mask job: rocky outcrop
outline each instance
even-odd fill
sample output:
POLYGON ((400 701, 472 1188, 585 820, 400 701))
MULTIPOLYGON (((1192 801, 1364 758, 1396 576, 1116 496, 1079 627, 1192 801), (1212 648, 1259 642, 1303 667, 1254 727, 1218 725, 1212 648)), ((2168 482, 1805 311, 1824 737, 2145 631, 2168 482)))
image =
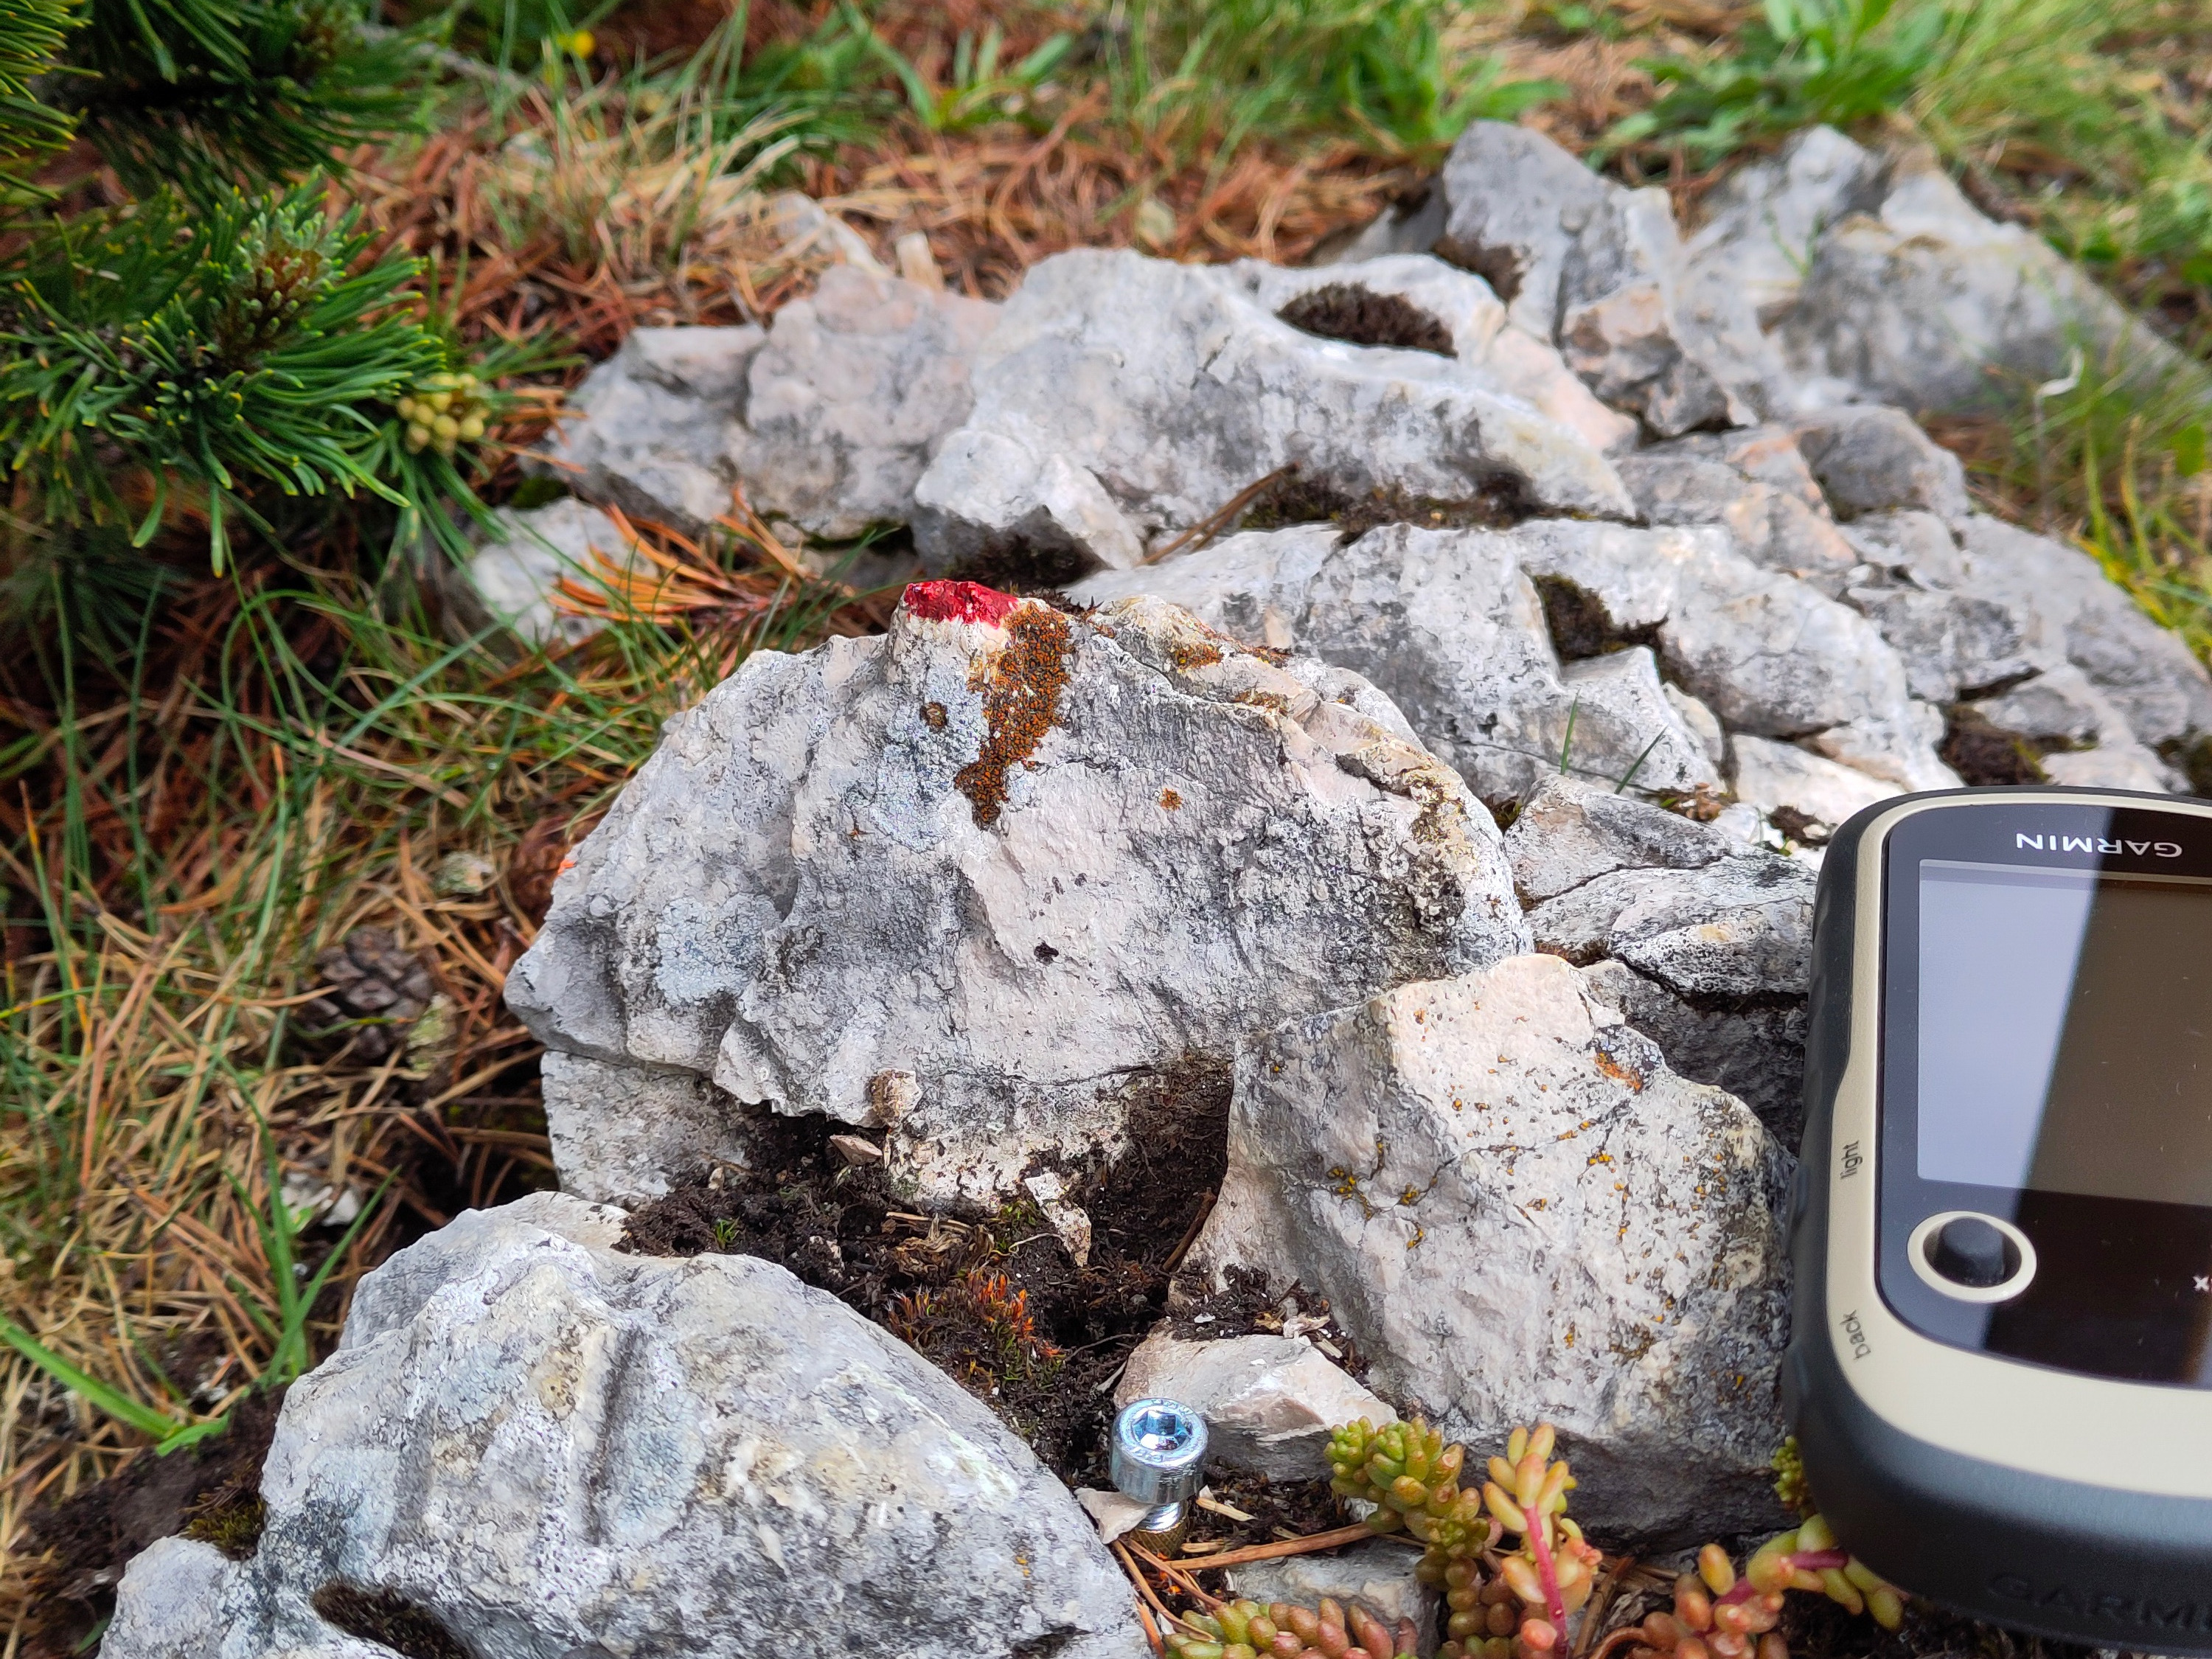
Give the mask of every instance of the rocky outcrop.
POLYGON ((1358 319, 1358 297, 1299 313, 1297 302, 1331 285, 1332 272, 1290 272, 1263 265, 1186 266, 1124 252, 1072 251, 1033 266, 975 360, 974 413, 946 441, 917 488, 916 543, 933 568, 1013 560, 1055 580, 1103 568, 1125 569, 1288 467, 1306 500, 1358 504, 1377 495, 1410 505, 1472 510, 1492 503, 1625 518, 1633 507, 1601 450, 1619 427, 1560 368, 1548 344, 1513 327, 1486 285, 1431 259, 1391 260, 1358 285, 1367 295, 1396 298, 1395 327, 1372 328, 1358 319), (1316 326, 1395 343, 1371 343, 1310 331, 1316 326))
POLYGON ((494 514, 495 530, 446 586, 459 620, 470 632, 493 624, 508 630, 526 645, 545 648, 579 642, 599 630, 595 620, 557 607, 554 599, 564 581, 588 593, 603 589, 608 570, 625 568, 635 558, 634 544, 610 514, 572 498, 526 510, 501 509, 494 514))
POLYGON ((1668 697, 1652 651, 1638 647, 1563 663, 1547 622, 1544 596, 1523 561, 1539 542, 1603 545, 1620 565, 1663 565, 1667 556, 1651 533, 1619 526, 1548 522, 1515 532, 1439 531, 1392 525, 1348 542, 1328 525, 1245 534, 1142 570, 1103 574, 1074 589, 1077 597, 1094 603, 1141 592, 1159 594, 1249 644, 1312 653, 1359 673, 1386 692, 1431 750, 1455 766, 1476 794, 1492 803, 1515 799, 1541 775, 1559 771, 1650 791, 1718 787, 1721 774, 1704 740, 1668 697))
POLYGON ((1786 1271, 1777 1214, 1788 1161, 1740 1101, 1673 1074, 1655 1047, 1585 991, 1575 969, 1553 956, 1530 956, 1451 980, 1402 987, 1352 1006, 1290 1022, 1239 1051, 1224 1188, 1193 1257, 1212 1271, 1258 1263, 1318 1290, 1370 1364, 1370 1384, 1476 1447, 1498 1443, 1516 1423, 1554 1422, 1579 1480, 1575 1507, 1585 1527, 1614 1540, 1681 1540, 1778 1522, 1767 1459, 1781 1435, 1777 1383, 1786 1304, 1786 1271))
POLYGON ((732 487, 743 487, 754 509, 810 537, 841 540, 912 517, 914 485, 944 439, 969 412, 969 366, 998 314, 995 305, 917 285, 856 264, 839 264, 824 272, 814 294, 784 306, 769 328, 637 328, 571 398, 560 433, 537 465, 587 495, 692 534, 731 509, 732 487))
POLYGON ((205 1543, 167 1539, 131 1565, 103 1650, 112 1659, 257 1659, 283 1651, 386 1654, 393 1623, 444 1637, 430 1651, 538 1656, 581 1653, 836 1651, 901 1659, 1037 1654, 1136 1659, 1146 1651, 1127 1584, 1066 1489, 973 1397, 843 1304, 764 1261, 720 1254, 674 1261, 616 1253, 621 1213, 542 1194, 496 1212, 468 1212, 362 1280, 337 1354, 289 1392, 261 1480, 268 1523, 252 1558, 233 1564, 205 1543))
POLYGON ((1461 135, 1436 185, 1444 201, 1436 252, 1489 280, 1522 328, 1559 346, 1568 362, 1605 403, 1637 413, 1651 433, 1668 437, 1715 424, 1740 425, 1756 419, 1765 402, 1771 354, 1739 289, 1728 283, 1698 284, 1684 258, 1667 194, 1657 188, 1630 191, 1601 178, 1557 145, 1528 128, 1479 120, 1461 135))
MULTIPOLYGON (((1277 667, 1158 599, 1125 599, 1084 618, 963 583, 912 588, 887 637, 834 641, 798 657, 762 652, 678 720, 557 883, 544 930, 507 979, 507 1000, 551 1050, 637 1074, 618 1089, 605 1069, 549 1068, 546 1097, 556 1149, 643 1146, 660 1174, 717 1154, 734 1121, 686 1108, 647 1133, 627 1127, 622 1101, 665 1089, 654 1078, 709 1079, 724 1099, 887 1127, 890 1170, 934 1200, 1006 1193, 1036 1156, 1115 1146, 1132 1088, 1194 1057, 1226 1056, 1238 1036, 1397 983, 1480 964, 1526 947, 1493 823, 1450 769, 1358 707, 1373 690, 1310 659, 1277 667)), ((593 1196, 648 1189, 644 1158, 562 1165, 564 1182, 593 1196)))

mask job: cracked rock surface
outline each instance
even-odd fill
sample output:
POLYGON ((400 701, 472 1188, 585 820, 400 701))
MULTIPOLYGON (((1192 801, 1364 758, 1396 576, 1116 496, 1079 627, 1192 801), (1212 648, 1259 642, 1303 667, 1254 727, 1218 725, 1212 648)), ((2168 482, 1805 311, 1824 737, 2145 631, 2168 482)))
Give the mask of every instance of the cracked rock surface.
POLYGON ((1492 821, 1450 769, 1360 708, 1382 701, 1352 676, 1304 659, 1278 668, 1158 599, 1122 599, 1084 618, 962 583, 915 587, 886 637, 833 641, 797 657, 764 651, 680 719, 559 881, 544 930, 507 980, 508 1001, 562 1060, 547 1071, 546 1103, 565 1184, 593 1197, 628 1197, 717 1152, 714 1108, 696 1104, 701 1080, 733 1100, 888 1127, 890 1170, 932 1200, 1006 1194, 1037 1153, 1116 1146, 1132 1085, 1193 1056, 1226 1055, 1239 1035, 1413 979, 1479 965, 1525 948, 1526 933, 1492 821), (645 1135, 629 1127, 626 1103, 672 1085, 691 1103, 645 1135))
POLYGON ((1602 450, 1620 428, 1563 368, 1547 341, 1515 328, 1486 284, 1428 257, 1388 259, 1358 279, 1370 292, 1398 295, 1444 330, 1453 352, 1321 337, 1277 314, 1302 295, 1343 279, 1330 270, 1297 272, 1249 263, 1224 267, 1182 265, 1130 252, 1075 250, 1032 266, 975 362, 973 414, 949 436, 917 487, 916 544, 932 569, 1018 552, 1066 574, 1133 567, 1167 539, 1201 522, 1256 481, 1295 465, 1302 489, 1354 503, 1376 495, 1461 507, 1494 499, 1545 509, 1626 518, 1633 505, 1602 450))
POLYGON ((451 1650, 505 1659, 655 1651, 739 1656, 818 1648, 884 1659, 1054 1654, 1076 1659, 1137 1659, 1146 1651, 1127 1583, 1068 1492, 980 1401, 840 1302, 757 1259, 718 1254, 674 1261, 616 1253, 623 1212, 541 1194, 496 1211, 468 1212, 362 1279, 337 1352, 288 1394, 261 1482, 269 1522, 255 1555, 240 1564, 182 1536, 162 1540, 131 1564, 102 1650, 112 1659, 252 1659, 306 1650, 338 1659, 392 1651, 359 1637, 331 1587, 374 1595, 444 1632, 451 1650))
POLYGON ((1208 1270, 1260 1263, 1328 1295, 1333 1318, 1370 1360, 1370 1384, 1476 1446, 1499 1442, 1515 1423, 1554 1422, 1579 1481, 1577 1515, 1601 1536, 1660 1541, 1780 1523, 1767 1460, 1781 1433, 1775 1380, 1786 1327, 1787 1271, 1777 1216, 1789 1160, 1758 1119, 1724 1091, 1685 1081, 1559 957, 1536 954, 1288 1023, 1240 1048, 1224 1192, 1193 1255, 1208 1270))

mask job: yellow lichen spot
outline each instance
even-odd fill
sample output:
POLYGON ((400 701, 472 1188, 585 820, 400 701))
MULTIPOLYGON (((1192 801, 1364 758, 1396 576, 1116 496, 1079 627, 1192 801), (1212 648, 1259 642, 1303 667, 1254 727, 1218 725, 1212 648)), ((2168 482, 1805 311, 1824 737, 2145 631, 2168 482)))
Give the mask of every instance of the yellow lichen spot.
POLYGON ((1164 810, 1173 811, 1179 810, 1184 803, 1182 798, 1177 791, 1171 787, 1163 787, 1158 795, 1158 804, 1164 810))

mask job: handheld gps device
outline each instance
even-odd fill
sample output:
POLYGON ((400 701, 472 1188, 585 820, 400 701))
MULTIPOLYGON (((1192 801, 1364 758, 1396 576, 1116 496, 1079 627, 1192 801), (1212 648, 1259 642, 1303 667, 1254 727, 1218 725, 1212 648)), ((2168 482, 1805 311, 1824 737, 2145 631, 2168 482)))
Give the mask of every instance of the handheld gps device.
POLYGON ((2094 1646, 2212 1653, 2212 805, 2116 791, 2035 787, 1968 790, 1901 798, 1861 811, 1829 844, 1818 888, 1803 1152, 1791 1203, 1796 1318, 1784 1371, 1784 1401, 1812 1488, 1842 1542, 1892 1582, 1980 1617, 2094 1646))

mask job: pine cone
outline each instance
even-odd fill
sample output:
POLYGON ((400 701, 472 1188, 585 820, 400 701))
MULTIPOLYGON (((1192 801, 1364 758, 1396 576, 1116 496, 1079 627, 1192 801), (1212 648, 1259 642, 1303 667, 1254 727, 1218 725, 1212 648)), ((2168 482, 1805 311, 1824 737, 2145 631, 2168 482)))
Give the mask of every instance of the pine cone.
POLYGON ((427 1011, 436 992, 430 965, 419 955, 402 950, 389 930, 363 927, 349 933, 343 945, 326 949, 318 956, 318 967, 330 991, 305 1006, 304 1015, 319 1034, 343 1036, 351 1057, 370 1064, 382 1062, 405 1040, 404 1028, 427 1011))

